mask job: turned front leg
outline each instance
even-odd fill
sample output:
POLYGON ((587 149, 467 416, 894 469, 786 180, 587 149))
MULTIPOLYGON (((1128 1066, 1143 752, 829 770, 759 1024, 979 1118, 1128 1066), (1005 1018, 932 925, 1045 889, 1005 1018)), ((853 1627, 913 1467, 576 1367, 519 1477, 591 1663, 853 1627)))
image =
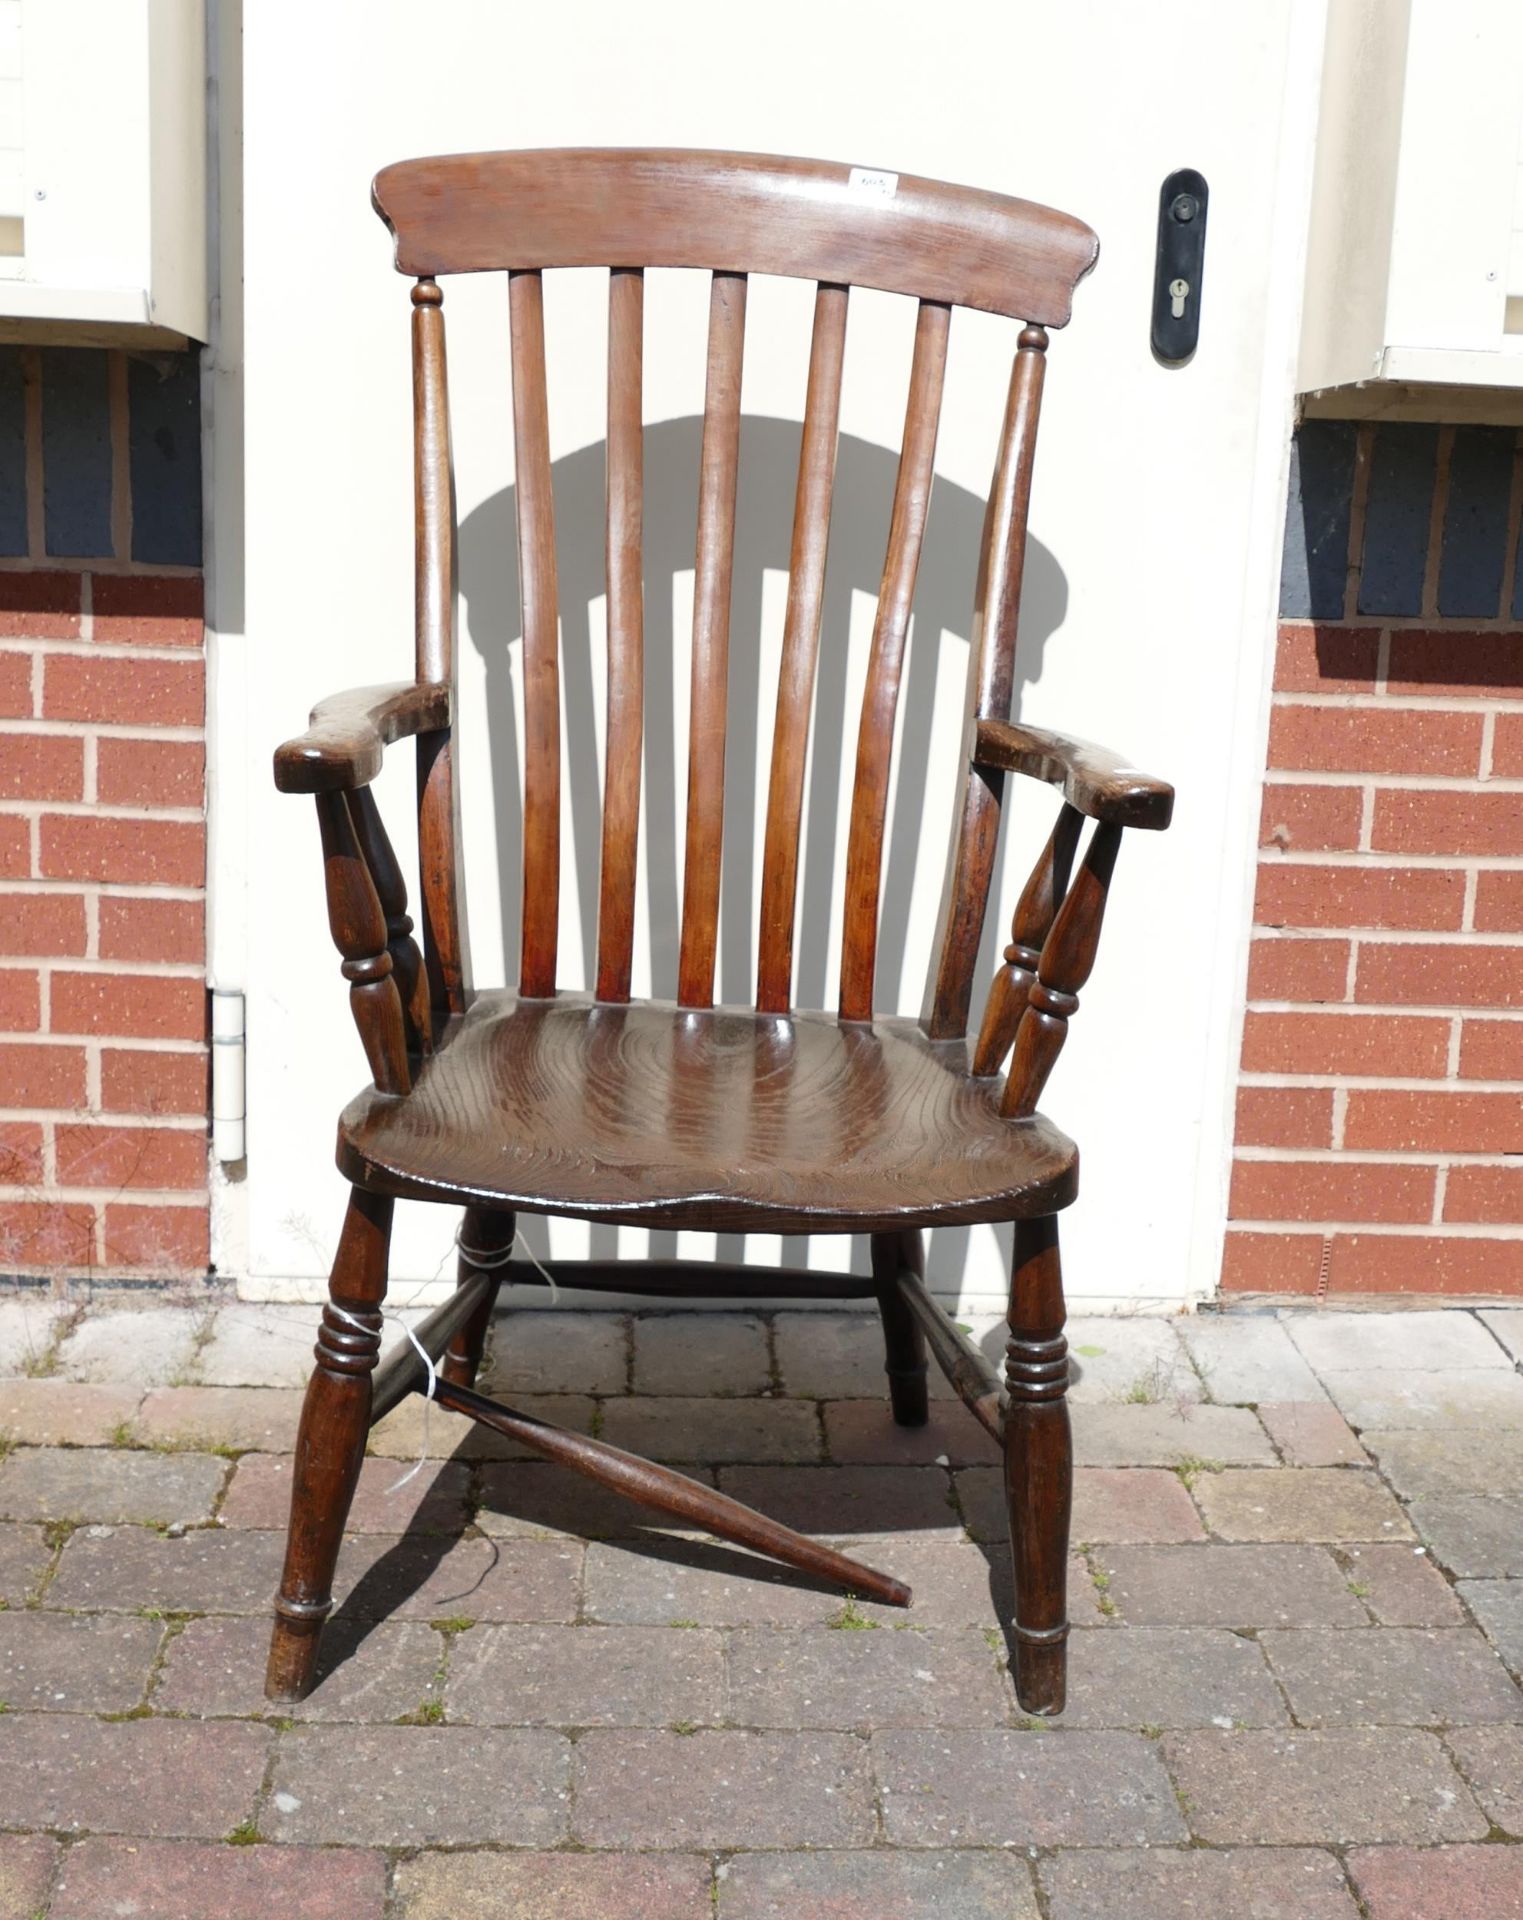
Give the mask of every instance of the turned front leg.
POLYGON ((1072 1445, 1066 1398, 1068 1362, 1056 1216, 1017 1222, 1009 1308, 1006 1377, 1009 1397, 1005 1429, 1005 1479, 1015 1586, 1015 1674, 1019 1703, 1031 1714, 1057 1714, 1065 1703, 1067 1638, 1066 1581, 1072 1494, 1072 1445))
POLYGON ((330 1280, 330 1304, 324 1308, 315 1353, 317 1362, 306 1392, 293 1461, 290 1523, 266 1678, 266 1696, 275 1701, 299 1701, 313 1686, 321 1630, 332 1606, 332 1586, 342 1535, 364 1457, 370 1424, 371 1378, 379 1356, 393 1200, 353 1191, 330 1280))

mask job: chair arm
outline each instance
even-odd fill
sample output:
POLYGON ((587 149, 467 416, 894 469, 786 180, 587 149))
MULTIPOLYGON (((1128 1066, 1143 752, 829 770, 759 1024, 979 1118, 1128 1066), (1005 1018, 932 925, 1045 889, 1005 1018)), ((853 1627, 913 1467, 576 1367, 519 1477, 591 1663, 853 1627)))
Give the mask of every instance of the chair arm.
POLYGON ((1061 788, 1067 802, 1081 813, 1096 820, 1158 831, 1169 826, 1175 793, 1170 784, 1146 775, 1103 747, 1054 732, 992 719, 980 719, 976 723, 973 763, 1026 775, 1061 788))
POLYGON ((451 692, 448 684, 400 682, 348 690, 322 701, 312 710, 308 732, 279 746, 273 760, 276 787, 283 792, 312 793, 353 790, 366 786, 380 772, 384 747, 399 739, 440 730, 450 725, 452 714, 451 692))

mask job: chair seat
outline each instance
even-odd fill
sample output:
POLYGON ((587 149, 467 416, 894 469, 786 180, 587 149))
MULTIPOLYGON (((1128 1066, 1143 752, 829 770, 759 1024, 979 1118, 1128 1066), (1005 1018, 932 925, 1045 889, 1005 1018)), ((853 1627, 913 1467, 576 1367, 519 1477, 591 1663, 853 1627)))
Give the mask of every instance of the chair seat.
POLYGON ((350 1181, 381 1193, 653 1226, 773 1232, 856 1231, 1005 1220, 1053 1212, 1071 1203, 1077 1187, 1077 1149, 1043 1117, 1008 1120, 999 1113, 1001 1081, 968 1078, 965 1042, 930 1042, 913 1020, 881 1019, 868 1028, 814 1012, 777 1016, 727 1009, 689 1011, 658 1003, 595 1004, 582 995, 522 1003, 510 992, 480 994, 403 1098, 367 1090, 346 1108, 339 1125, 338 1166, 350 1181))

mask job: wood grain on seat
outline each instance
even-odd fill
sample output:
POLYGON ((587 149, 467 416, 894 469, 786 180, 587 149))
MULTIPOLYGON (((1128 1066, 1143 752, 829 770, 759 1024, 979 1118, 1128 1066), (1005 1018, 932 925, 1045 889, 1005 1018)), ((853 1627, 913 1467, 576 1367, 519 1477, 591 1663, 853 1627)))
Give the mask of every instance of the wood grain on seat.
POLYGON ((594 1005, 583 995, 526 1003, 507 993, 481 993, 445 1047, 423 1064, 410 1097, 400 1102, 368 1090, 347 1107, 339 1126, 339 1167, 351 1181, 398 1197, 449 1198, 522 1211, 562 1212, 595 1221, 716 1230, 872 1232, 899 1227, 1001 1220, 1069 1205, 1076 1187, 1076 1149, 1049 1121, 1002 1118, 998 1083, 970 1079, 964 1043, 930 1043, 913 1020, 880 1020, 870 1029, 803 1012, 784 1019, 729 1009, 680 1011, 667 1004, 594 1005))

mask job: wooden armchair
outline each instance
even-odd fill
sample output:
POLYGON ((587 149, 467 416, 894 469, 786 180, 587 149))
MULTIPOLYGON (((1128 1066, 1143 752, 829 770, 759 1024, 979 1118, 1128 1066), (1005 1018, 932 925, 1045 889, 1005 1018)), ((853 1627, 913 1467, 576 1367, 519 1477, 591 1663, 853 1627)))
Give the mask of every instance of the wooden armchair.
POLYGON ((417 1330, 438 1368, 436 1399, 660 1509, 882 1600, 908 1602, 907 1588, 670 1471, 493 1403, 472 1387, 520 1211, 655 1228, 869 1235, 872 1278, 668 1265, 557 1267, 558 1282, 658 1295, 877 1297, 894 1419, 911 1427, 927 1419, 926 1349, 1004 1451, 1015 1577, 1016 1685, 1028 1711, 1062 1709, 1071 1465, 1057 1215, 1076 1195, 1076 1148, 1036 1110, 1092 965, 1122 827, 1165 828, 1173 792, 1095 746, 1009 722, 1017 619, 1047 327, 1061 326, 1098 246, 1076 219, 1013 198, 824 163, 704 152, 583 150, 464 155, 404 162, 378 175, 373 198, 413 284, 417 678, 323 701, 307 733, 276 752, 276 785, 317 798, 331 922, 373 1082, 340 1117, 337 1163, 352 1189, 298 1437, 290 1531, 266 1687, 277 1701, 309 1689, 340 1541, 371 1424, 430 1376, 410 1345, 378 1367, 392 1207, 399 1196, 464 1207, 459 1290, 417 1330), (453 740, 453 538, 441 275, 507 272, 523 625, 524 751, 522 956, 518 991, 473 990, 466 973, 453 740), (919 1022, 874 1014, 874 975, 886 806, 901 669, 931 485, 951 308, 959 303, 1020 321, 975 593, 963 775, 928 988, 919 1022), (793 942, 806 746, 818 654, 849 289, 855 283, 919 300, 903 441, 857 745, 837 1011, 792 1009, 793 942), (730 597, 748 272, 803 276, 818 282, 767 806, 755 1011, 714 1006, 730 597), (669 265, 713 271, 697 535, 685 859, 676 1004, 630 999, 642 745, 642 353, 644 269, 669 265), (560 739, 556 572, 544 356, 542 269, 609 267, 607 534, 608 703, 595 993, 557 991, 560 739), (1003 1378, 926 1291, 919 1230, 930 1225, 1016 1223, 1003 1378), (1062 790, 1056 827, 1026 887, 970 1053, 969 1013, 1006 773, 1024 774, 1062 790), (415 945, 402 877, 369 789, 387 745, 417 740, 422 946, 415 945))

